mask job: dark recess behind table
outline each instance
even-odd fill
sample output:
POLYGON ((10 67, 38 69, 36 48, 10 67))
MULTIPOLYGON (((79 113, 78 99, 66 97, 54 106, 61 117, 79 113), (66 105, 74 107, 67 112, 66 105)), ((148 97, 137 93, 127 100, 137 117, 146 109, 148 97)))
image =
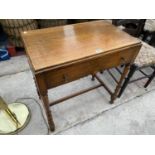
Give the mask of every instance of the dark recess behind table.
POLYGON ((7 40, 7 36, 4 32, 2 27, 0 23, 0 46, 2 46, 6 44, 7 40))

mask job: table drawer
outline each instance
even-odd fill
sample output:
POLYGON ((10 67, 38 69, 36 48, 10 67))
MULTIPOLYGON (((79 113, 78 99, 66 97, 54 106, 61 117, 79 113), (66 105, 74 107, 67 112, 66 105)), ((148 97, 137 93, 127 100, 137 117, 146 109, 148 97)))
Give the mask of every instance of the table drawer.
POLYGON ((108 54, 103 55, 95 58, 83 60, 83 61, 59 68, 49 71, 48 71, 44 73, 44 77, 46 81, 47 85, 48 88, 52 88, 69 82, 76 80, 80 78, 88 75, 98 71, 114 67, 131 62, 134 59, 138 52, 140 47, 133 47, 129 49, 122 50, 108 54))

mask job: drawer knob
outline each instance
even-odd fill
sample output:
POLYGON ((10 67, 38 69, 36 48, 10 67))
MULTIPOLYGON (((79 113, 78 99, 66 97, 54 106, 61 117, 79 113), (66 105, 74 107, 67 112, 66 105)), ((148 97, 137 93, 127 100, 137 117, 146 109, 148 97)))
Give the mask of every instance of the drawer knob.
POLYGON ((122 64, 126 64, 125 58, 123 57, 120 58, 120 63, 122 64))
POLYGON ((68 78, 67 75, 64 74, 63 76, 64 82, 68 82, 68 78))

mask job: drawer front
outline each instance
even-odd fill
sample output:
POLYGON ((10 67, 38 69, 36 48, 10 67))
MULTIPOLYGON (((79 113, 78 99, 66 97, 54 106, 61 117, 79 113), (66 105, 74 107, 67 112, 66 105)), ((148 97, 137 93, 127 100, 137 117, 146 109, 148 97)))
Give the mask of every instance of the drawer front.
POLYGON ((44 73, 44 77, 46 81, 47 85, 48 88, 52 88, 69 82, 76 80, 80 78, 88 75, 98 71, 114 67, 119 66, 119 65, 129 63, 133 61, 139 50, 139 47, 135 47, 121 51, 114 52, 109 54, 103 55, 100 57, 95 58, 74 64, 68 66, 60 69, 54 69, 56 70, 46 71, 48 72, 44 73))

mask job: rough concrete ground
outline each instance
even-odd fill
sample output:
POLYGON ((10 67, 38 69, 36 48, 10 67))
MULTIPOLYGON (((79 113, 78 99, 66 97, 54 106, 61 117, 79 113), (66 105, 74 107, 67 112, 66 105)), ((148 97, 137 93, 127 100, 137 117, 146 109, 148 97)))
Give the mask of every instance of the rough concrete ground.
POLYGON ((96 134, 118 134, 116 135, 125 134, 155 134, 155 91, 152 91, 128 102, 119 106, 102 113, 93 118, 75 126, 65 131, 58 133, 61 134, 77 134, 87 135, 96 134))
MULTIPOLYGON (((146 91, 143 87, 144 81, 140 81, 140 82, 130 85, 124 94, 121 98, 117 100, 115 104, 111 105, 108 103, 109 97, 106 92, 103 88, 98 89, 67 101, 61 104, 55 106, 51 108, 56 126, 56 132, 50 134, 154 134, 155 106, 154 107, 155 95, 155 80, 146 91)), ((4 97, 7 102, 11 102, 19 98, 28 97, 32 97, 38 100, 39 103, 41 103, 37 95, 33 79, 29 67, 27 60, 25 56, 21 56, 10 59, 10 61, 0 62, 0 94, 4 97)), ((92 82, 89 76, 85 78, 49 91, 50 98, 55 99, 70 92, 92 85, 97 82, 92 82)), ((100 75, 107 82, 109 82, 109 86, 113 87, 114 83, 108 76, 105 72, 104 76, 100 75)), ((37 116, 34 122, 36 125, 37 129, 39 129, 42 123, 37 124, 37 116)), ((33 127, 25 134, 35 134, 33 127)), ((43 133, 39 131, 38 133, 43 133)))

